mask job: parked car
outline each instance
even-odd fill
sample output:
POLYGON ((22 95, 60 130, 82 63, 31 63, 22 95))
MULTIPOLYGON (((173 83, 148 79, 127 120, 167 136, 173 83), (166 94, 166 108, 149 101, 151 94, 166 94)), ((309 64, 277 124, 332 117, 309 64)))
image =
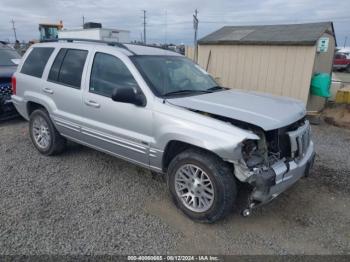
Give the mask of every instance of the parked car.
POLYGON ((12 75, 16 70, 19 58, 21 58, 19 54, 12 48, 3 43, 0 43, 0 121, 11 118, 18 115, 16 110, 11 101, 12 88, 11 87, 11 79, 12 75))
POLYGON ((350 55, 349 53, 345 53, 339 52, 335 54, 333 64, 333 69, 338 70, 344 70, 349 73, 350 73, 350 55))
POLYGON ((250 184, 252 189, 248 205, 242 214, 249 215, 252 209, 273 199, 309 172, 314 160, 314 145, 310 138, 310 124, 305 118, 305 106, 301 101, 264 94, 231 90, 219 86, 207 72, 188 59, 172 51, 128 44, 96 43, 70 40, 70 42, 41 43, 33 45, 26 53, 13 79, 15 84, 12 98, 17 109, 23 117, 29 121, 29 132, 31 140, 39 152, 45 155, 54 155, 62 152, 68 139, 121 158, 166 176, 169 189, 175 204, 188 216, 196 221, 213 222, 223 217, 232 210, 240 182, 250 184))

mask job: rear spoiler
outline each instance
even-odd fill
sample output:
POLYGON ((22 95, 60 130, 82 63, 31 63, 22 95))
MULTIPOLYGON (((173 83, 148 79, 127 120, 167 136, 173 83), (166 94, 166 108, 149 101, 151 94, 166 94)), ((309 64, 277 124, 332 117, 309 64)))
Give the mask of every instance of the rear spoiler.
POLYGON ((19 64, 21 60, 22 59, 11 59, 11 60, 15 65, 19 65, 19 64))

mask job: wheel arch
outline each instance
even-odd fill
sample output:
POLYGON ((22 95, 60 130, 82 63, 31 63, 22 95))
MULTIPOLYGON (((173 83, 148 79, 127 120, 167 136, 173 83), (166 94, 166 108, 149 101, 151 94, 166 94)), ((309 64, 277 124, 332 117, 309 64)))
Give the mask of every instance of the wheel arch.
POLYGON ((36 92, 30 91, 26 91, 24 94, 24 100, 26 104, 25 108, 26 110, 27 117, 29 120, 30 115, 35 109, 39 108, 43 108, 47 111, 49 115, 53 112, 57 110, 56 105, 52 98, 36 92))
POLYGON ((199 145, 197 145, 179 140, 170 140, 166 145, 163 153, 162 160, 162 170, 165 174, 171 161, 175 156, 186 150, 191 149, 195 149, 209 153, 213 155, 218 158, 222 159, 223 160, 219 155, 212 151, 199 145))
POLYGON ((32 112, 33 112, 37 109, 43 109, 47 111, 48 112, 48 110, 46 108, 46 107, 39 103, 31 101, 28 101, 26 107, 28 116, 29 118, 32 112))

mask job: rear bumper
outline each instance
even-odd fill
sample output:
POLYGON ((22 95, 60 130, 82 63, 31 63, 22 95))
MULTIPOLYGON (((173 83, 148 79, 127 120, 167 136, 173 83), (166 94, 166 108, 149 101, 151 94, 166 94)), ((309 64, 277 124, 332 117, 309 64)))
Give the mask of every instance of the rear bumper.
POLYGON ((346 64, 336 65, 333 64, 333 68, 336 69, 344 69, 348 67, 349 65, 350 67, 350 64, 346 64))
POLYGON ((262 204, 270 201, 286 190, 296 182, 302 177, 308 175, 310 169, 313 165, 315 157, 314 143, 311 140, 309 146, 302 159, 298 161, 283 162, 283 161, 278 162, 274 165, 257 179, 256 186, 252 193, 251 198, 253 201, 257 201, 262 204))

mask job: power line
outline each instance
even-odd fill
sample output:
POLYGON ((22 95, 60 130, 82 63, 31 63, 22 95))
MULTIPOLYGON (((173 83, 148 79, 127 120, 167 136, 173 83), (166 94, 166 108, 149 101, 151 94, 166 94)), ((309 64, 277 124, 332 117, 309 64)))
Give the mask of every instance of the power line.
MULTIPOLYGON (((286 19, 280 20, 277 19, 273 20, 260 20, 262 21, 254 20, 205 20, 201 20, 201 23, 206 24, 211 24, 211 23, 215 24, 236 23, 244 24, 255 23, 284 23, 288 23, 295 22, 295 19, 286 19)), ((302 19, 298 21, 303 22, 321 22, 328 21, 339 22, 343 22, 350 21, 350 17, 346 17, 344 16, 342 17, 334 17, 310 19, 302 19)), ((171 22, 167 21, 167 25, 189 24, 194 22, 192 21, 183 21, 171 22)), ((166 24, 164 23, 156 23, 152 22, 147 24, 149 25, 147 26, 163 26, 166 24)), ((200 16, 203 18, 209 18, 207 14, 206 16, 200 16)), ((221 19, 225 16, 220 16, 221 19)))
MULTIPOLYGON (((260 20, 262 21, 254 20, 247 21, 243 20, 213 20, 201 21, 201 23, 211 23, 215 24, 232 23, 246 23, 244 24, 253 23, 262 23, 260 22, 267 23, 288 23, 295 22, 295 19, 284 19, 282 20, 276 19, 274 20, 260 20)), ((326 21, 339 22, 343 22, 350 21, 350 17, 336 17, 332 18, 328 17, 329 18, 304 19, 301 19, 297 21, 300 22, 322 22, 326 21)))

